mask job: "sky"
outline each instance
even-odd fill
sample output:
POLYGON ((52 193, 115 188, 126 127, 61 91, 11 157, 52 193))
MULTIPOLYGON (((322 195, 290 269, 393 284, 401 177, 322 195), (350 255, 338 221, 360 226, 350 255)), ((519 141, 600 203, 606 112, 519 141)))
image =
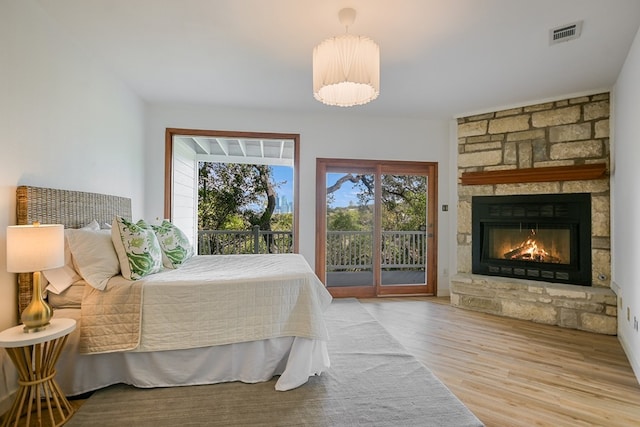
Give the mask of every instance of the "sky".
MULTIPOLYGON (((348 207, 350 204, 358 206, 358 195, 360 191, 359 187, 355 184, 349 181, 345 181, 341 186, 340 189, 333 193, 334 202, 329 206, 333 208, 338 207, 348 207)), ((344 171, 339 173, 327 173, 326 179, 328 187, 336 183, 339 178, 345 175, 344 171)))
POLYGON ((289 203, 293 201, 293 168, 288 166, 272 166, 273 172, 273 178, 276 183, 282 183, 276 190, 279 199, 284 195, 289 203))
MULTIPOLYGON (((276 189, 279 199, 284 195, 289 202, 293 202, 293 168, 286 166, 272 166, 273 170, 273 177, 276 183, 285 182, 276 189)), ((352 182, 345 182, 340 189, 334 193, 334 202, 330 207, 344 207, 349 206, 350 202, 356 206, 358 202, 357 196, 358 190, 352 182)), ((345 173, 328 173, 326 178, 328 186, 332 185, 345 173)))

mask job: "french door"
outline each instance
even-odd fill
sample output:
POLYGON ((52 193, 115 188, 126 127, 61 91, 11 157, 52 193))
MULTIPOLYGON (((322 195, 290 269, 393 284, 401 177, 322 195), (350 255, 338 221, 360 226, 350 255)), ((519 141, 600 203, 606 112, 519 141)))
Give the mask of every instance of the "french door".
POLYGON ((412 162, 333 159, 317 159, 316 230, 316 273, 325 284, 332 295, 338 297, 366 297, 382 295, 428 295, 436 293, 437 227, 436 223, 437 205, 437 164, 429 162, 412 162))

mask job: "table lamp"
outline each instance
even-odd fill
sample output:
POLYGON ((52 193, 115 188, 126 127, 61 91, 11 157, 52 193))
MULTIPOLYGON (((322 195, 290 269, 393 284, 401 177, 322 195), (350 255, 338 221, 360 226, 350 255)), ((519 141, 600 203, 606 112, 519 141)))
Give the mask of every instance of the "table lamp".
POLYGON ((52 309, 43 299, 41 279, 41 271, 64 266, 64 226, 59 224, 40 224, 34 221, 33 225, 7 226, 7 271, 17 273, 28 273, 33 272, 33 290, 32 299, 28 306, 22 311, 21 318, 25 332, 36 332, 47 328, 52 314, 52 309))

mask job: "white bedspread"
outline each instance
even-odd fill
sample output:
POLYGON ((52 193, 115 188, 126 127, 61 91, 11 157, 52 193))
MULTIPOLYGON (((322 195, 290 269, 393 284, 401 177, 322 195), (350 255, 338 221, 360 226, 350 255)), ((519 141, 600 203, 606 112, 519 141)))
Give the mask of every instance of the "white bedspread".
POLYGON ((323 315, 332 298, 303 257, 297 254, 272 254, 264 255, 195 256, 178 269, 152 275, 144 279, 143 292, 142 333, 141 341, 136 351, 174 350, 252 341, 288 336, 327 341, 328 335, 323 315))
MULTIPOLYGON (((279 391, 291 390, 306 383, 310 376, 319 375, 330 367, 330 362, 326 342, 295 337, 287 337, 218 346, 155 352, 139 352, 125 351, 94 354, 80 354, 80 332, 78 328, 70 334, 56 367, 56 379, 66 396, 74 396, 119 383, 123 383, 143 388, 197 385, 236 381, 251 383, 267 381, 273 377, 279 375, 274 388, 279 391)), ((75 318, 81 326, 82 322, 79 309, 59 309, 54 312, 55 317, 75 318)))
POLYGON ((117 276, 110 280, 104 292, 86 286, 82 309, 56 311, 56 316, 78 316, 79 328, 74 332, 57 366, 59 382, 67 394, 75 395, 120 382, 141 387, 150 387, 207 384, 231 381, 260 382, 279 374, 276 390, 289 390, 305 383, 310 376, 322 373, 330 364, 327 348, 328 335, 323 314, 331 302, 331 296, 302 256, 293 254, 263 255, 195 256, 180 268, 152 275, 134 283, 117 276))

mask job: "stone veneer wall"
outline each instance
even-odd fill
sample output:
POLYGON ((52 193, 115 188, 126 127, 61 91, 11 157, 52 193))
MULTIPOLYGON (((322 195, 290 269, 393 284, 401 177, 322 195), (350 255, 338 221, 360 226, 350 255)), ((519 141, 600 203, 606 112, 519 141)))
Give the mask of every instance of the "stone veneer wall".
MULTIPOLYGON (((610 289, 610 201, 609 178, 594 180, 481 185, 458 185, 457 259, 459 271, 451 279, 451 302, 454 306, 532 321, 614 335, 617 330, 616 296, 610 289), (580 286, 471 274, 471 197, 477 195, 555 194, 585 192, 592 193, 592 286, 580 286)), ((595 95, 539 104, 462 118, 458 119, 458 177, 464 172, 472 172, 602 163, 609 165, 609 93, 595 95)))

